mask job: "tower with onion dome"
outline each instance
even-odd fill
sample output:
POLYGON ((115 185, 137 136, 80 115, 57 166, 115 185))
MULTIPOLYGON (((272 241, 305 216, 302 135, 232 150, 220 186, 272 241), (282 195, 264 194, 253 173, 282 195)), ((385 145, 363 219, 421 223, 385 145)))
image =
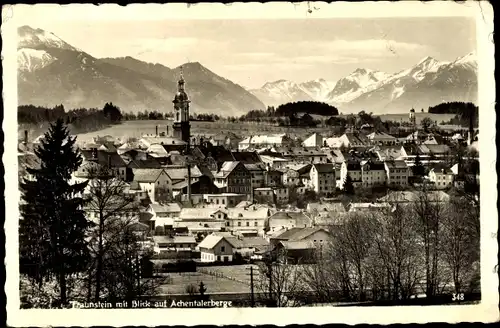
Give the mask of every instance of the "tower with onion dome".
POLYGON ((190 101, 186 92, 185 91, 185 80, 184 82, 182 67, 181 68, 180 77, 178 81, 178 90, 175 96, 173 101, 174 109, 173 132, 173 137, 180 139, 189 144, 190 140, 190 136, 189 105, 190 101))

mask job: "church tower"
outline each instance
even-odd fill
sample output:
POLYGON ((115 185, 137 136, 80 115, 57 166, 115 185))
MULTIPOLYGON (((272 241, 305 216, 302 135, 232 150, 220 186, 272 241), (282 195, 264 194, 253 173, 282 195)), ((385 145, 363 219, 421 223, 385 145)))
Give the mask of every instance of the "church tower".
POLYGON ((173 100, 174 108, 173 135, 173 137, 180 139, 184 141, 189 144, 190 140, 190 133, 189 110, 189 105, 190 101, 185 91, 185 82, 183 77, 182 66, 180 76, 178 83, 178 90, 173 100))

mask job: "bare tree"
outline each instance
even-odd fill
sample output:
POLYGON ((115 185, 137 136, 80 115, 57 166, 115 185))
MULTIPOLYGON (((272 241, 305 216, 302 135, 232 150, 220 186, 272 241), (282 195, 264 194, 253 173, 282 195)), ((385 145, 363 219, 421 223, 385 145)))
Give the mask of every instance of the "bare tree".
POLYGON ((90 170, 88 177, 89 179, 86 210, 95 215, 96 226, 91 235, 91 247, 94 254, 95 263, 93 267, 95 274, 95 290, 94 298, 96 301, 100 299, 102 290, 102 275, 104 267, 104 260, 107 255, 122 239, 126 232, 127 228, 138 211, 138 204, 133 196, 127 194, 128 184, 122 180, 117 178, 105 167, 100 167, 90 170))
POLYGON ((143 239, 142 236, 134 231, 130 223, 117 219, 113 219, 107 227, 107 234, 113 237, 106 245, 106 252, 104 253, 103 264, 101 275, 102 284, 103 288, 102 292, 106 300, 113 302, 126 301, 130 307, 132 301, 139 298, 157 295, 160 286, 164 280, 153 277, 151 272, 147 272, 146 268, 150 255, 150 250, 144 248, 142 243, 143 239))
POLYGON ((373 217, 375 235, 375 264, 370 268, 377 268, 382 267, 387 279, 387 296, 395 300, 408 298, 414 294, 416 286, 421 278, 421 269, 420 260, 421 256, 419 251, 417 229, 411 212, 406 206, 394 205, 390 209, 373 217))
POLYGON ((450 270, 455 292, 457 293, 464 292, 466 283, 471 281, 473 272, 470 271, 474 263, 479 261, 480 242, 479 237, 475 230, 475 224, 471 224, 471 222, 480 220, 476 217, 477 212, 473 210, 463 197, 452 200, 443 219, 442 244, 442 250, 444 261, 450 270))
POLYGON ((429 297, 435 296, 438 291, 440 282, 439 280, 440 276, 438 271, 439 267, 440 247, 440 237, 441 221, 445 213, 445 208, 442 200, 432 196, 426 189, 424 184, 423 190, 419 192, 413 207, 413 211, 417 221, 417 230, 420 238, 419 238, 424 250, 426 294, 429 297))
POLYGON ((281 263, 280 258, 286 258, 287 255, 285 250, 273 251, 273 255, 268 257, 258 264, 259 268, 259 277, 256 281, 256 287, 260 294, 266 304, 271 307, 283 307, 298 306, 302 304, 304 289, 305 286, 302 277, 302 273, 301 266, 285 263, 281 263))
POLYGON ((370 252, 373 242, 373 231, 369 216, 364 213, 352 213, 347 218, 344 224, 333 231, 333 237, 336 243, 341 247, 342 251, 341 257, 346 261, 347 267, 347 273, 350 277, 350 281, 357 292, 357 299, 363 301, 366 297, 366 290, 368 279, 366 272, 370 252))
POLYGON ((314 253, 314 263, 309 265, 305 265, 303 269, 303 280, 308 287, 316 296, 318 302, 326 303, 335 302, 341 300, 349 300, 352 289, 347 262, 344 249, 333 241, 325 244, 323 248, 314 253))

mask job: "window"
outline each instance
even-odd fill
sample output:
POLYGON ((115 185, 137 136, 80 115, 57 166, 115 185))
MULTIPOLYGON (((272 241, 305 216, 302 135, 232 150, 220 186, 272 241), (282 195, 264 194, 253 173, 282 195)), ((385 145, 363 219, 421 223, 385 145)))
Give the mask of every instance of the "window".
POLYGON ((221 261, 221 257, 219 256, 217 256, 217 261, 221 262, 219 261, 221 261))
POLYGON ((216 203, 218 206, 219 202, 219 199, 216 199, 216 203))
POLYGON ((221 246, 221 252, 225 252, 225 246, 221 246))
POLYGON ((250 225, 250 223, 248 222, 246 222, 246 226, 249 227, 250 225))
POLYGON ((230 221, 226 222, 226 226, 230 227, 228 226, 230 226, 230 222, 228 222, 230 221))
POLYGON ((254 226, 258 226, 258 222, 254 222, 254 226))

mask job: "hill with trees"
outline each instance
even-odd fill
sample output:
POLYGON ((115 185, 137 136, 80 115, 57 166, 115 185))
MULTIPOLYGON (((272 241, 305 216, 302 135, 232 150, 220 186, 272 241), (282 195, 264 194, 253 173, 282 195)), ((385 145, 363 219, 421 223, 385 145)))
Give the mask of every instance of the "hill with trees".
POLYGON ((478 110, 478 106, 470 102, 445 102, 435 106, 429 107, 428 112, 435 114, 457 114, 448 122, 443 122, 446 124, 453 124, 457 125, 468 126, 472 120, 474 126, 477 127, 479 123, 478 117, 479 115, 478 110))
POLYGON ((302 113, 306 113, 312 115, 331 116, 335 116, 339 114, 338 109, 335 107, 326 103, 314 101, 300 101, 296 102, 292 102, 281 105, 276 108, 275 113, 276 116, 286 116, 288 117, 302 113))
POLYGON ((32 105, 22 105, 18 106, 18 124, 26 126, 42 126, 56 121, 60 119, 69 126, 72 133, 77 133, 93 131, 103 128, 111 124, 118 124, 124 119, 120 109, 111 102, 104 104, 103 109, 91 108, 79 108, 66 111, 63 105, 58 105, 52 108, 32 105))

